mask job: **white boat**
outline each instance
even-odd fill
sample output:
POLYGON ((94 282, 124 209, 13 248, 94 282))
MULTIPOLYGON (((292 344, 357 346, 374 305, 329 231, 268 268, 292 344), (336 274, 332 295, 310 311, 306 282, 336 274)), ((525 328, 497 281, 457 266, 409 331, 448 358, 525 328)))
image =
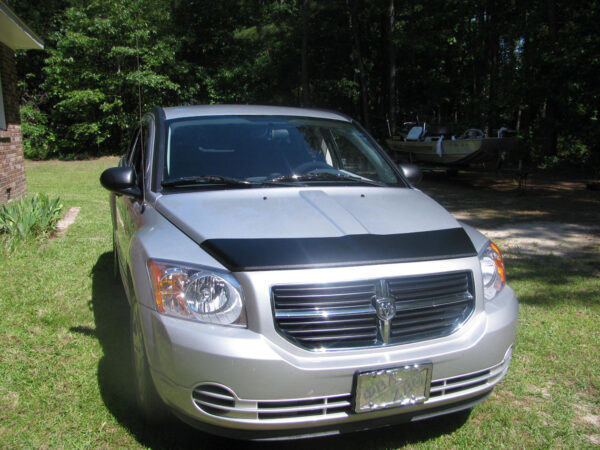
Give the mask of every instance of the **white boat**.
POLYGON ((401 156, 408 157, 409 161, 427 163, 436 165, 465 166, 481 163, 489 167, 498 167, 503 155, 515 148, 517 141, 515 134, 504 128, 499 129, 498 137, 486 137, 482 131, 477 129, 469 129, 460 137, 450 136, 438 127, 433 126, 427 127, 413 126, 405 137, 394 136, 386 141, 393 155, 399 160, 401 156))

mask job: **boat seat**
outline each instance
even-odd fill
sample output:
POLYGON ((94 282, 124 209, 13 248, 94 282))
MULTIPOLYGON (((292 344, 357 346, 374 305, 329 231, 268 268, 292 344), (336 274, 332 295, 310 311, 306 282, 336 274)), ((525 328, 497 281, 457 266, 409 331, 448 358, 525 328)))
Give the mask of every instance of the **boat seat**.
POLYGON ((411 141, 419 140, 421 137, 423 133, 423 127, 415 126, 413 126, 408 133, 406 137, 406 141, 413 140, 411 141))

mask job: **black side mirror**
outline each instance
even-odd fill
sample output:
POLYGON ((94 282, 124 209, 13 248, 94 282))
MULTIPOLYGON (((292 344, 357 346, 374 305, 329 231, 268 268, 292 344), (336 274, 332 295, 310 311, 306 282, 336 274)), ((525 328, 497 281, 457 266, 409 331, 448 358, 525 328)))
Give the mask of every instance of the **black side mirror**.
POLYGON ((417 165, 409 163, 400 163, 399 166, 405 176, 411 184, 416 185, 420 183, 422 179, 423 175, 421 169, 417 165))
POLYGON ((136 185, 136 176, 134 170, 130 167, 114 167, 105 170, 101 175, 100 180, 101 185, 110 191, 140 199, 142 195, 141 189, 136 185))

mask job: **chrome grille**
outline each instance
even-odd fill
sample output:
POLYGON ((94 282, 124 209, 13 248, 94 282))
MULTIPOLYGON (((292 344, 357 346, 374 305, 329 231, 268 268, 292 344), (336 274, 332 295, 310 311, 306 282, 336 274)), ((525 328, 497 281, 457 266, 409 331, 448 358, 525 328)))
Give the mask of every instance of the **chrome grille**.
POLYGON ((500 363, 488 369, 464 375, 442 379, 432 381, 430 389, 430 397, 427 403, 431 403, 478 391, 484 388, 491 388, 503 378, 507 371, 511 360, 512 352, 512 347, 505 356, 504 360, 500 363))
POLYGON ((345 309, 350 308, 371 307, 371 298, 375 293, 375 283, 372 281, 361 282, 330 284, 281 286, 273 288, 275 306, 277 310, 286 310, 316 308, 324 308, 329 310, 342 308, 345 309))
POLYGON ((194 403, 201 409, 213 415, 219 415, 224 411, 229 411, 235 407, 235 396, 230 391, 223 387, 211 384, 205 384, 194 389, 192 396, 194 403))
POLYGON ((331 416, 340 413, 348 414, 351 404, 351 397, 348 393, 340 396, 311 399, 304 399, 289 401, 261 401, 257 402, 258 420, 272 420, 302 417, 327 416, 331 416))
POLYGON ((272 295, 276 326, 279 332, 287 339, 303 347, 314 350, 366 347, 412 342, 445 336, 453 332, 468 319, 474 308, 474 293, 471 272, 454 273, 404 277, 343 283, 313 284, 272 287, 272 295), (384 328, 372 302, 376 295, 384 295, 394 300, 397 314, 384 328))
POLYGON ((285 422, 291 419, 300 419, 311 420, 328 419, 347 416, 350 411, 351 403, 351 394, 345 394, 323 397, 283 400, 247 400, 238 398, 228 389, 222 386, 213 384, 203 384, 195 388, 192 393, 192 399, 196 407, 209 414, 230 419, 239 419, 256 422, 285 422))
POLYGON ((469 317, 474 307, 474 297, 470 274, 465 272, 426 276, 395 278, 388 281, 389 293, 395 301, 397 313, 391 324, 391 339, 396 343, 405 343, 445 336, 451 333, 469 317))
POLYGON ((278 286, 272 289, 277 325, 280 331, 287 337, 305 347, 312 348, 333 348, 341 346, 372 345, 376 342, 378 325, 375 310, 370 302, 375 293, 377 284, 373 281, 362 282, 310 285, 278 286))

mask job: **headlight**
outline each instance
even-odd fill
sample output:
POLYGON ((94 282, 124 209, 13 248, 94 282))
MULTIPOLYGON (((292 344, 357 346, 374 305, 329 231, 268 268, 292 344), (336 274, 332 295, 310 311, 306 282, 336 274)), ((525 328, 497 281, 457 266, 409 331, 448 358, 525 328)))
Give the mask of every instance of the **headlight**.
POLYGON ((479 254, 479 259, 481 268, 484 292, 484 296, 486 300, 491 300, 500 292, 506 283, 505 270, 502 256, 500 251, 494 243, 490 242, 479 254))
POLYGON ((152 282, 157 309, 161 313, 176 317, 203 322, 224 325, 246 326, 246 316, 240 287, 233 277, 205 270, 172 263, 149 260, 148 268, 152 282))

